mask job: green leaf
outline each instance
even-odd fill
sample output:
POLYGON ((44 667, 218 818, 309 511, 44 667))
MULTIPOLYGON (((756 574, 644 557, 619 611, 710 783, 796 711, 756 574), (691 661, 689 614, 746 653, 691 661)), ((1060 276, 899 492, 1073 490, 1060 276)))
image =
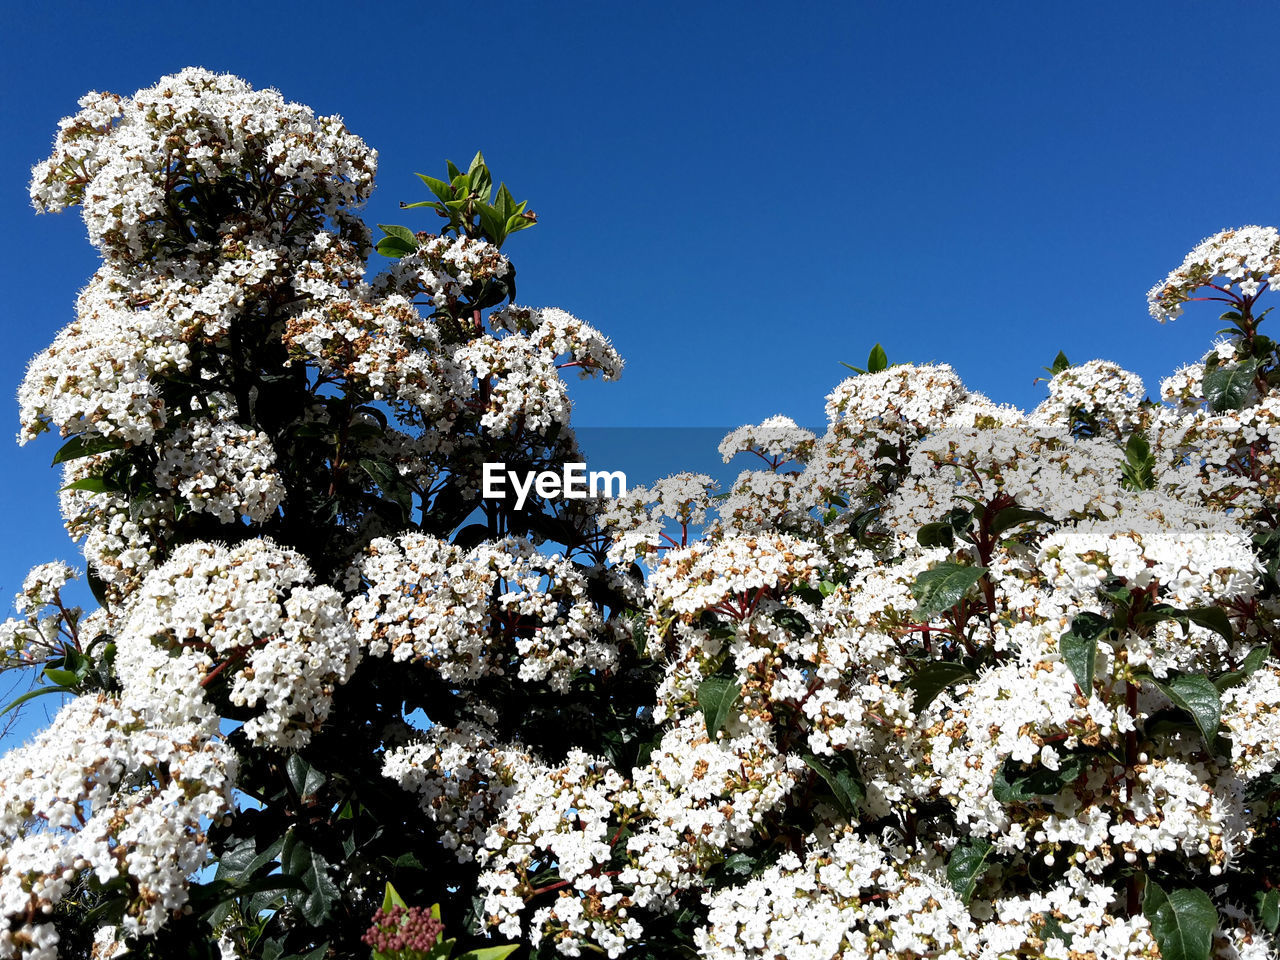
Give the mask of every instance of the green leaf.
POLYGON ((312 766, 298 754, 292 754, 286 762, 286 771, 290 782, 301 799, 305 801, 325 784, 327 777, 312 766))
POLYGON ((298 903, 301 913, 312 926, 319 926, 329 917, 334 903, 340 896, 340 892, 329 875, 329 866, 324 857, 298 840, 292 829, 286 837, 282 857, 282 872, 302 883, 305 894, 298 903))
POLYGON ((506 240, 506 222, 499 215, 495 208, 487 204, 480 204, 477 208, 481 227, 484 233, 495 246, 500 246, 506 240))
POLYGON ((721 866, 722 872, 728 875, 745 876, 750 875, 756 864, 755 860, 748 854, 741 852, 736 852, 725 859, 721 866))
POLYGON ((418 245, 417 237, 413 231, 403 226, 395 225, 378 224, 378 227, 390 236, 402 240, 412 248, 416 248, 418 245))
POLYGON ((57 465, 75 459, 124 448, 126 441, 111 437, 78 435, 67 441, 55 454, 51 465, 57 465))
POLYGON ((876 373, 887 369, 888 365, 887 356, 881 344, 877 343, 870 352, 867 362, 867 373, 876 373))
POLYGON ((921 620, 953 608, 960 600, 982 577, 988 569, 980 566, 966 566, 951 562, 945 562, 920 574, 912 586, 911 591, 918 604, 914 615, 921 620))
POLYGON ((962 664, 945 661, 930 661, 907 680, 905 686, 915 693, 913 708, 917 714, 921 714, 942 690, 955 684, 976 678, 976 674, 970 669, 962 664))
POLYGON ((379 241, 375 248, 378 253, 389 258, 397 259, 415 251, 416 245, 411 246, 399 237, 387 236, 379 241))
POLYGON ((963 902, 967 904, 971 899, 977 883, 986 868, 986 861, 992 849, 991 841, 980 838, 972 838, 959 844, 954 848, 948 861, 946 870, 948 882, 963 902))
POLYGON ((1024 803, 1040 798, 1056 796, 1062 789, 1078 780, 1086 765, 1086 756, 1079 754, 1068 754, 1061 757, 1058 770, 1053 770, 1038 764, 1026 770, 1010 758, 1005 761, 997 772, 993 782, 992 796, 1001 804, 1024 803))
POLYGON ((1258 916, 1264 929, 1269 933, 1274 934, 1280 925, 1280 889, 1272 889, 1255 893, 1255 902, 1258 916))
POLYGON ((1139 430, 1131 434, 1126 444, 1125 453, 1126 461, 1122 466, 1122 484, 1126 489, 1137 490, 1146 490, 1153 489, 1155 485, 1154 467, 1156 459, 1151 452, 1150 444, 1144 433, 1139 430))
POLYGON ((108 486, 107 482, 104 477, 96 476, 89 476, 73 482, 62 487, 61 491, 79 490, 94 493, 101 493, 116 489, 114 486, 108 486))
POLYGON ((215 876, 219 878, 240 879, 250 877, 256 872, 279 858, 284 845, 284 837, 280 837, 259 854, 256 850, 256 841, 252 838, 247 839, 237 846, 223 854, 219 861, 215 876))
POLYGON ((381 909, 384 911, 390 911, 393 907, 399 906, 408 910, 408 905, 398 893, 391 883, 387 882, 385 887, 384 898, 381 909))
POLYGON ((1258 361, 1253 358, 1240 363, 1227 366, 1219 366, 1205 373, 1203 381, 1203 391, 1211 412, 1218 413, 1241 408, 1247 399, 1259 366, 1258 361))
POLYGON ((860 807, 865 798, 865 788, 860 779, 856 769, 844 755, 830 758, 817 756, 811 753, 806 753, 802 760, 826 782, 846 816, 853 817, 860 807))
POLYGON ((703 714, 708 736, 714 739, 717 732, 723 728, 741 692, 740 686, 730 678, 719 676, 711 676, 701 682, 697 691, 697 703, 703 714))
POLYGON ((499 946, 479 948, 472 950, 460 955, 456 960, 502 960, 518 949, 521 944, 512 944, 499 946))
POLYGON ((773 621, 795 636, 802 637, 812 632, 812 627, 808 620, 801 611, 791 608, 781 608, 773 613, 771 617, 773 621))
POLYGON ((1042 511, 1015 506, 999 510, 992 519, 991 526, 991 533, 997 536, 1016 526, 1030 522, 1056 523, 1055 519, 1042 511))
POLYGON ((17 698, 4 707, 0 712, 0 716, 2 716, 11 710, 30 700, 40 696, 55 693, 72 693, 75 692, 61 686, 55 686, 53 687, 41 687, 31 691, 17 698))
POLYGON ((76 686, 82 678, 77 676, 76 672, 70 670, 53 668, 49 667, 44 669, 43 674, 51 681, 57 685, 70 688, 76 686))
POLYGON ((1252 649, 1246 656, 1239 670, 1224 673, 1212 681, 1220 694, 1243 682, 1260 668, 1265 661, 1270 652, 1269 644, 1263 644, 1252 649))
POLYGON ((517 206, 511 193, 504 183, 501 183, 494 199, 494 206, 499 215, 505 220, 511 217, 517 213, 517 206))
POLYGON ((1216 687, 1208 677, 1201 675, 1180 675, 1167 682, 1161 682, 1151 678, 1153 683, 1178 707, 1190 714, 1207 745, 1211 746, 1220 728, 1221 712, 1221 697, 1216 687))
POLYGON ((447 202, 454 199, 453 191, 449 183, 420 173, 416 174, 434 195, 441 201, 447 202))
POLYGON ((1098 638, 1110 628, 1110 621, 1096 613, 1084 612, 1075 616, 1068 631, 1062 634, 1059 641, 1060 652, 1086 699, 1092 696, 1098 638))
POLYGON ((918 531, 916 537, 919 544, 925 548, 942 547, 951 548, 955 541, 955 531, 951 524, 943 521, 937 521, 923 524, 918 531))
POLYGON ((1167 893, 1152 879, 1148 877, 1144 896, 1143 909, 1164 960, 1209 960, 1213 943, 1213 933, 1218 924, 1218 914, 1210 898, 1204 891, 1193 888, 1180 889, 1167 893))
POLYGON ((538 221, 532 214, 528 214, 521 212, 511 216, 506 220, 505 229, 508 235, 536 225, 538 221))
POLYGON ((108 607, 107 596, 106 592, 107 586, 104 580, 94 572, 90 564, 86 570, 85 577, 86 581, 90 588, 92 594, 100 606, 104 608, 108 607))
POLYGON ((1187 619, 1199 625, 1214 631, 1230 643, 1234 642, 1234 632, 1228 616, 1225 611, 1218 607, 1206 607, 1187 610, 1183 611, 1187 619))
POLYGON ((1056 375, 1070 368, 1071 364, 1064 352, 1060 350, 1053 361, 1051 367, 1045 369, 1052 375, 1056 375))
POLYGON ((1045 941, 1052 939, 1057 939, 1063 942, 1069 950, 1073 937, 1065 932, 1057 918, 1049 915, 1041 924, 1037 933, 1038 938, 1045 941))

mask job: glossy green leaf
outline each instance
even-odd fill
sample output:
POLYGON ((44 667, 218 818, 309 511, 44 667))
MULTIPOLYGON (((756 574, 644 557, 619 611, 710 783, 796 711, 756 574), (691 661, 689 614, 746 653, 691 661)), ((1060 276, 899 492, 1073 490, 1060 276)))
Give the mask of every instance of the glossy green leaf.
POLYGON ((1247 654, 1241 665, 1240 669, 1225 673, 1213 680, 1214 685, 1220 694, 1243 682, 1260 668, 1270 653, 1270 647, 1267 643, 1255 647, 1247 654))
POLYGON ((62 491, 69 491, 76 490, 97 493, 107 492, 116 488, 108 485, 105 478, 97 476, 91 476, 80 479, 68 484, 61 488, 62 491))
POLYGON ((416 248, 416 244, 411 246, 399 237, 388 236, 381 239, 375 247, 378 253, 389 258, 397 259, 413 252, 416 248))
POLYGON ((390 911, 393 907, 399 906, 408 910, 408 905, 398 893, 391 883, 387 882, 385 885, 384 898, 381 909, 384 911, 390 911))
POLYGON ((1211 411, 1215 413, 1240 409, 1247 399, 1258 369, 1258 360, 1250 359, 1240 363, 1227 366, 1218 366, 1206 372, 1203 379, 1203 392, 1211 411))
POLYGON ((914 616, 925 619, 952 608, 982 577, 987 571, 985 567, 963 565, 951 562, 944 562, 920 574, 911 587, 911 591, 918 604, 914 616))
POLYGON ((942 547, 949 548, 953 546, 955 541, 955 531, 950 523, 939 521, 923 524, 917 532, 916 537, 918 543, 925 548, 942 547))
POLYGON ((329 866, 325 858, 298 839, 292 830, 286 837, 282 853, 282 873, 299 881, 303 887, 302 895, 294 900, 305 918, 311 925, 318 926, 328 919, 334 903, 340 898, 340 892, 330 876, 329 866))
POLYGON ((971 838, 960 843, 953 849, 946 868, 947 880, 959 898, 967 904, 972 897, 978 881, 985 871, 987 860, 993 847, 990 841, 980 838, 971 838))
POLYGON ((1213 943, 1213 934, 1218 922, 1217 911, 1208 895, 1202 890, 1191 888, 1180 889, 1167 893, 1152 879, 1148 877, 1144 896, 1143 913, 1149 923, 1164 960, 1209 960, 1213 943))
POLYGON ((876 373, 887 369, 888 365, 887 356, 881 344, 877 343, 870 352, 867 362, 867 373, 876 373))
POLYGON ((803 757, 804 763, 817 773, 826 783, 846 816, 852 817, 856 814, 865 798, 865 788, 860 779, 856 770, 845 756, 821 757, 807 752, 803 757))
POLYGON ((1219 607, 1207 607, 1187 610, 1183 611, 1188 620, 1213 631, 1217 633, 1230 643, 1235 641, 1234 631, 1227 613, 1219 607))
POLYGON ((911 677, 907 680, 905 686, 915 693, 913 708, 917 714, 922 713, 941 691, 952 685, 976 678, 976 674, 970 669, 962 664, 945 661, 930 661, 923 666, 911 677))
POLYGON ((1041 511, 1017 506, 1012 506, 998 511, 992 519, 991 526, 991 533, 997 536, 1014 527, 1022 524, 1031 522, 1052 524, 1056 522, 1053 517, 1041 511))
POLYGON ((1053 770, 1037 763, 1028 769, 1009 758, 998 770, 993 782, 992 795, 1001 804, 1025 803, 1044 797, 1055 797, 1062 789, 1078 780, 1086 766, 1086 758, 1078 754, 1068 754, 1059 758, 1059 769, 1053 770))
POLYGON ((741 852, 736 852, 725 859, 721 867, 723 873, 732 876, 749 876, 756 865, 756 861, 748 854, 741 852))
POLYGON ((327 778, 299 755, 293 753, 286 762, 286 771, 290 782, 301 799, 305 801, 324 785, 327 778))
POLYGON ((420 173, 416 174, 434 195, 442 202, 450 201, 454 199, 454 195, 451 185, 447 182, 420 173))
POLYGON ((522 212, 513 215, 507 219, 505 226, 507 235, 537 225, 537 218, 531 213, 526 213, 522 212))
POLYGON ((73 687, 77 685, 82 678, 78 676, 75 672, 71 670, 51 668, 45 668, 43 673, 52 683, 65 687, 73 687))
POLYGON ((713 738, 722 729, 739 697, 741 692, 740 686, 730 678, 719 676, 711 676, 702 681, 697 689, 697 703, 704 717, 708 737, 713 738))
POLYGON ((396 238, 402 240, 412 248, 416 248, 418 244, 417 238, 414 232, 407 227, 396 225, 378 224, 379 229, 384 231, 388 235, 396 238))
POLYGON ((1154 467, 1156 462, 1151 450, 1149 441, 1141 431, 1135 431, 1128 439, 1125 450, 1126 460, 1122 466, 1123 484, 1127 489, 1138 490, 1146 490, 1153 489, 1155 485, 1154 467))
POLYGON ((486 204, 480 204, 477 209, 481 227, 488 239, 496 246, 501 246, 506 237, 506 222, 493 207, 486 204))
POLYGON ((2 716, 20 705, 37 697, 55 693, 72 693, 74 692, 63 686, 54 686, 52 687, 39 687, 20 696, 5 706, 0 712, 0 716, 2 716))
POLYGON ((1274 934, 1280 926, 1280 889, 1272 889, 1263 891, 1258 891, 1255 895, 1255 901, 1258 917, 1263 928, 1268 932, 1274 934))
POLYGON ((1095 613, 1085 612, 1075 615, 1068 631, 1060 635, 1059 651, 1086 699, 1092 695, 1098 638, 1110 628, 1110 621, 1095 613))
POLYGON ((479 948, 472 950, 460 955, 456 960, 503 960, 518 949, 521 944, 512 944, 499 946, 479 948))
POLYGON ((1216 687, 1208 677, 1201 675, 1180 675, 1167 682, 1151 680, 1176 706, 1190 714, 1207 745, 1212 745, 1220 727, 1221 713, 1221 697, 1216 687))
POLYGON ((55 454, 51 465, 57 465, 68 461, 114 450, 123 449, 126 441, 112 437, 78 435, 67 441, 55 454))

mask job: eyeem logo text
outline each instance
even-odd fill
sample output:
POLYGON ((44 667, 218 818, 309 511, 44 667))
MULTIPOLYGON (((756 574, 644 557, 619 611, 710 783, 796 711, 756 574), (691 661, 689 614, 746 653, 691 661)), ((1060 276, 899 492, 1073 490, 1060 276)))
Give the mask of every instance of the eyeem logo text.
POLYGON ((515 509, 522 509, 531 490, 543 499, 585 499, 589 496, 619 497, 625 494, 627 489, 625 472, 619 471, 586 471, 586 463, 565 463, 561 472, 549 471, 527 472, 507 471, 505 462, 485 462, 482 469, 482 496, 486 499, 506 499, 508 483, 516 496, 515 509))

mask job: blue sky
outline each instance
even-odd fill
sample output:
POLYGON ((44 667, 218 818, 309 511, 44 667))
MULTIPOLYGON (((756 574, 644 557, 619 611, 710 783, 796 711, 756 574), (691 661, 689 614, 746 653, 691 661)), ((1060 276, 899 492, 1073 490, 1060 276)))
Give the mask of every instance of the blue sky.
MULTIPOLYGON (((1218 324, 1206 306, 1163 328, 1146 315, 1145 294, 1203 237, 1229 225, 1277 223, 1274 49, 1280 6, 1258 2, 1064 3, 633 3, 220 3, 204 8, 162 4, 8 4, 1 50, 0 268, 6 294, 0 326, 0 379, 12 397, 28 360, 70 319, 74 295, 96 266, 77 216, 36 217, 26 202, 28 168, 47 154, 57 122, 89 88, 127 94, 189 64, 235 73, 345 121, 381 153, 379 183, 367 219, 432 229, 434 215, 398 211, 398 201, 423 197, 414 171, 438 174, 446 156, 464 165, 477 148, 541 221, 509 242, 524 304, 562 306, 608 332, 629 363, 620 383, 581 385, 575 417, 582 425, 734 426, 783 412, 806 424, 821 421, 823 395, 880 340, 893 361, 949 361, 969 385, 999 400, 1032 406, 1044 391, 1031 381, 1061 348, 1076 362, 1104 356, 1142 374, 1153 391, 1160 377, 1203 352, 1218 324)), ((75 556, 57 521, 52 440, 0 453, 0 488, 8 508, 10 542, 0 558, 0 603, 34 562, 75 556)), ((16 403, 9 402, 8 436, 17 432, 16 403)))

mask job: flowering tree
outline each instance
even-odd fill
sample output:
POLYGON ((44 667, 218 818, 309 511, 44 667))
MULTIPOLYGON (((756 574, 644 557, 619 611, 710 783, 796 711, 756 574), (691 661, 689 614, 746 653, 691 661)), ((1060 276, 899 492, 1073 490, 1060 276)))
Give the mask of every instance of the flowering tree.
POLYGON ((1047 401, 1027 414, 968 391, 948 366, 889 365, 881 350, 828 396, 822 437, 779 417, 730 433, 720 453, 756 459, 722 496, 707 477, 684 473, 615 498, 496 500, 480 496, 483 463, 547 469, 578 460, 562 369, 616 378, 623 363, 600 332, 560 310, 519 307, 504 240, 536 219, 476 161, 424 181, 443 226, 438 236, 385 225, 371 278, 372 235, 355 212, 372 188, 375 154, 339 122, 229 77, 189 69, 129 98, 90 93, 32 177, 39 210, 79 205, 103 264, 78 299, 76 318, 32 364, 20 393, 23 439, 57 430, 66 528, 83 546, 98 609, 86 614, 62 601, 69 568, 47 563, 32 570, 4 636, 5 657, 72 696, 46 732, 0 759, 0 957, 447 957, 457 944, 492 960, 516 940, 536 955, 659 957, 1269 957, 1280 913, 1276 815, 1280 799, 1280 661, 1277 657, 1280 359, 1255 306, 1280 268, 1280 232, 1251 226, 1206 239, 1148 298, 1160 321, 1194 299, 1225 301, 1226 337, 1147 400, 1140 379, 1109 362, 1054 362, 1047 401))

